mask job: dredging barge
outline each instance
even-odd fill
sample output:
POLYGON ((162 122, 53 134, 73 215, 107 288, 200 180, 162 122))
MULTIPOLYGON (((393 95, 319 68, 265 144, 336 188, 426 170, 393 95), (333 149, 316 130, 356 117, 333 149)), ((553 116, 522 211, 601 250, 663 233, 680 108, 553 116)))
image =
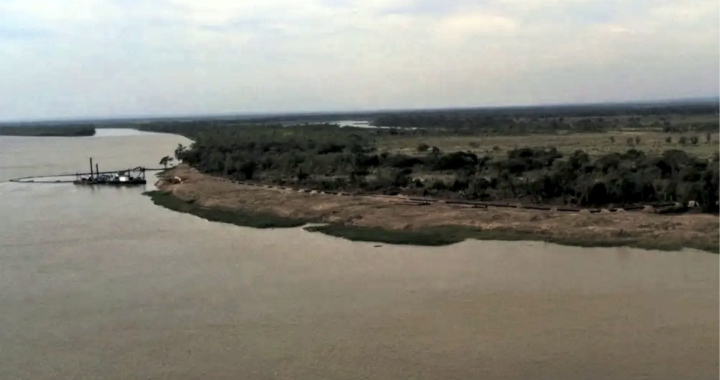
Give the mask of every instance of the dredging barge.
POLYGON ((142 167, 139 167, 122 171, 110 172, 100 172, 98 164, 93 167, 93 162, 91 157, 90 160, 90 174, 76 174, 76 178, 72 183, 76 185, 99 185, 122 186, 131 186, 144 185, 146 184, 145 173, 146 169, 142 167))

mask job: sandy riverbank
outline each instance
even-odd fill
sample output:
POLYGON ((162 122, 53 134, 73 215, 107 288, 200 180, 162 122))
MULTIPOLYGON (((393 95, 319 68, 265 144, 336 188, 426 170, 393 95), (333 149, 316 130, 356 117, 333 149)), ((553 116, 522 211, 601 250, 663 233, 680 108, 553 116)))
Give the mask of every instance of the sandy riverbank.
POLYGON ((180 177, 183 183, 175 184, 161 179, 157 184, 159 190, 197 207, 235 211, 246 215, 259 214, 306 221, 330 223, 331 227, 321 231, 333 235, 359 240, 394 242, 386 235, 409 233, 419 236, 425 231, 437 235, 453 235, 454 239, 442 239, 450 242, 467 238, 483 238, 503 240, 540 240, 580 246, 628 246, 657 249, 695 248, 717 253, 720 227, 717 216, 704 214, 662 215, 639 212, 627 212, 588 214, 580 212, 553 212, 489 207, 485 209, 439 203, 424 205, 413 204, 400 197, 345 196, 315 193, 305 193, 287 189, 242 185, 200 173, 183 164, 165 173, 167 177, 180 177), (377 238, 368 236, 377 233, 377 238))

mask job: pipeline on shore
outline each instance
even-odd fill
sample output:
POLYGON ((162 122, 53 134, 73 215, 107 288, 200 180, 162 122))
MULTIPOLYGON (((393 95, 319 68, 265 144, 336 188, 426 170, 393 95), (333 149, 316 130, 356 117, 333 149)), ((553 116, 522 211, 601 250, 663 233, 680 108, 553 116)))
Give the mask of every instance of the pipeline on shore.
POLYGON ((543 211, 564 212, 585 212, 590 213, 636 211, 641 211, 650 206, 654 211, 676 207, 687 208, 679 206, 674 202, 661 202, 633 205, 627 205, 623 207, 599 208, 581 208, 577 207, 519 203, 501 202, 492 202, 474 201, 459 199, 445 199, 422 197, 415 197, 399 195, 363 194, 354 194, 343 192, 328 191, 287 186, 283 186, 263 184, 245 181, 232 180, 224 178, 219 178, 223 181, 241 185, 293 191, 305 193, 310 193, 343 196, 362 196, 374 198, 381 198, 403 200, 409 204, 420 206, 435 204, 445 204, 459 206, 469 206, 473 208, 486 208, 490 207, 499 208, 511 208, 543 211))

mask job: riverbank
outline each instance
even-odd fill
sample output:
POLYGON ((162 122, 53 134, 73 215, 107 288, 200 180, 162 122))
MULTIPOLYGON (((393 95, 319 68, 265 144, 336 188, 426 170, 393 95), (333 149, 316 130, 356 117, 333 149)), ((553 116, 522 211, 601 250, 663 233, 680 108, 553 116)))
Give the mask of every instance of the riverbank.
POLYGON ((623 246, 663 250, 677 250, 683 248, 693 248, 717 253, 719 224, 717 216, 704 214, 662 215, 639 212, 627 212, 590 214, 579 212, 554 212, 520 209, 478 208, 440 203, 427 204, 413 203, 402 197, 345 196, 239 184, 203 174, 184 164, 163 173, 164 178, 181 178, 180 184, 162 178, 156 185, 160 191, 148 193, 156 204, 178 211, 190 213, 208 219, 246 226, 266 228, 294 227, 306 223, 322 223, 327 225, 310 227, 306 230, 359 241, 370 241, 395 244, 446 245, 469 239, 494 240, 532 240, 587 247, 602 246, 623 246))

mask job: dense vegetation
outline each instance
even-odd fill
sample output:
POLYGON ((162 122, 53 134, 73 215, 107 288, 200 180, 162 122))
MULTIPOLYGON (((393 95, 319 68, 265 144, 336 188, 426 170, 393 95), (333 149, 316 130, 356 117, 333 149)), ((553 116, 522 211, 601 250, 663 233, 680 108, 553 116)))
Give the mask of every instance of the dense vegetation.
POLYGON ((93 126, 69 126, 64 125, 60 126, 0 126, 0 135, 11 136, 45 137, 71 137, 94 136, 96 131, 93 126))
POLYGON ((384 129, 338 128, 332 125, 260 126, 238 126, 196 123, 186 124, 167 123, 162 125, 146 125, 142 129, 179 133, 195 141, 191 147, 177 147, 175 157, 205 172, 230 178, 328 190, 368 193, 402 194, 490 201, 501 201, 588 207, 614 207, 661 202, 697 202, 705 212, 717 212, 719 195, 718 154, 709 159, 694 157, 682 150, 670 149, 659 155, 650 156, 633 147, 624 152, 592 157, 580 150, 565 155, 554 148, 526 147, 508 150, 504 156, 479 155, 472 152, 445 152, 426 144, 417 145, 415 154, 402 154, 377 151, 376 143, 391 136, 456 133, 459 129, 444 123, 446 131, 425 128, 411 129, 384 129))
MULTIPOLYGON (((106 123, 102 127, 124 126, 150 131, 182 134, 195 142, 189 147, 178 147, 173 156, 204 172, 229 178, 334 191, 415 195, 448 198, 588 207, 621 207, 659 202, 697 202, 705 212, 717 212, 719 186, 717 145, 710 133, 718 128, 718 103, 706 103, 606 106, 542 107, 367 113, 373 124, 391 128, 343 128, 330 124, 312 124, 313 120, 340 119, 363 115, 299 115, 228 119, 142 121, 130 124, 106 123), (621 130, 644 130, 666 133, 661 155, 643 152, 640 136, 622 138, 616 142, 615 132, 602 139, 624 150, 593 156, 582 150, 562 150, 531 142, 519 147, 505 146, 483 151, 445 151, 431 145, 434 137, 469 136, 468 148, 488 135, 517 135, 542 136, 621 130), (715 153, 710 158, 692 156, 683 147, 703 145, 715 153), (414 146, 389 151, 377 148, 387 141, 414 141, 414 146)), ((0 126, 0 134, 71 136, 94 135, 94 125, 74 125, 62 126, 0 126)), ((171 164, 172 156, 162 158, 162 165, 171 164)))

